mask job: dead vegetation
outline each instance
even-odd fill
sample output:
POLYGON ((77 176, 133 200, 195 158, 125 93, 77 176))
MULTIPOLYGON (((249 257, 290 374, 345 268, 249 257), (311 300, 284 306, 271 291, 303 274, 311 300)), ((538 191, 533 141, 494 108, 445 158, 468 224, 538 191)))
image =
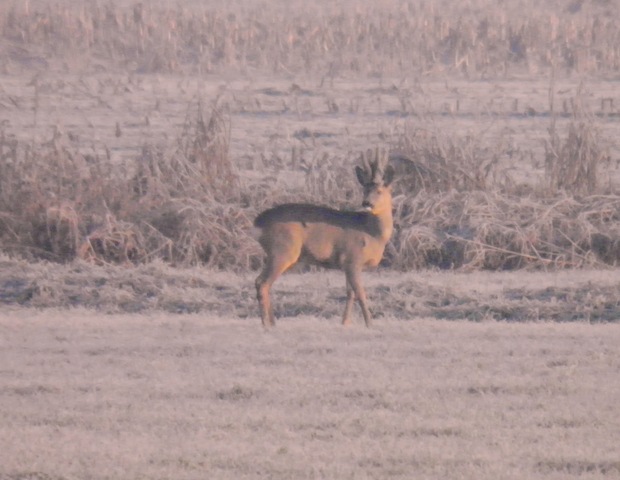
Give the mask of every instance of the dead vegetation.
MULTIPOLYGON (((218 98, 206 107, 198 98, 188 106, 186 118, 176 138, 164 144, 145 144, 133 162, 115 163, 109 155, 87 152, 73 144, 70 137, 57 128, 48 143, 21 142, 4 130, 0 130, 0 249, 25 258, 65 262, 80 258, 100 265, 111 264, 133 265, 159 259, 177 265, 205 265, 213 268, 238 271, 259 270, 262 256, 250 226, 256 213, 271 204, 294 200, 350 208, 360 202, 350 171, 355 151, 346 160, 325 155, 303 162, 305 191, 280 191, 270 198, 273 185, 240 181, 229 154, 230 124, 227 103, 218 98)), ((579 93, 572 103, 577 106, 566 123, 558 124, 555 115, 551 115, 545 160, 545 176, 538 185, 519 185, 503 161, 507 154, 502 141, 490 145, 483 137, 443 135, 422 130, 404 131, 394 148, 390 159, 398 174, 395 189, 395 230, 383 263, 402 271, 427 267, 479 269, 556 268, 614 265, 620 260, 620 198, 597 178, 608 157, 594 119, 582 108, 579 93)))
POLYGON ((478 269, 557 268, 615 265, 620 258, 617 239, 620 235, 619 220, 620 197, 613 195, 595 195, 577 199, 564 193, 549 198, 518 197, 492 192, 462 192, 452 191, 447 193, 424 195, 403 200, 399 205, 398 228, 390 261, 393 266, 402 270, 425 267, 478 269))
MULTIPOLYGON (((476 269, 557 268, 616 265, 620 259, 619 198, 603 172, 612 163, 608 148, 597 127, 598 118, 587 111, 583 88, 558 107, 553 79, 556 71, 601 74, 618 70, 617 27, 612 4, 601 1, 571 9, 550 4, 537 15, 510 15, 475 1, 462 8, 458 22, 454 12, 444 14, 433 2, 382 11, 366 6, 351 14, 328 8, 312 10, 311 14, 282 16, 270 10, 243 12, 134 4, 129 7, 97 3, 72 7, 11 2, 0 7, 0 37, 7 41, 0 48, 6 72, 29 71, 37 56, 65 61, 64 70, 75 71, 70 58, 75 53, 86 67, 98 71, 95 63, 135 72, 296 72, 335 76, 401 74, 502 76, 511 71, 550 71, 549 122, 544 155, 534 160, 545 167, 538 183, 525 185, 512 175, 511 164, 524 161, 501 138, 490 143, 481 134, 446 134, 431 128, 407 128, 391 141, 391 161, 398 174, 394 199, 396 228, 383 263, 401 270, 427 267, 476 269)), ((260 248, 252 235, 251 222, 258 211, 285 201, 304 201, 342 208, 356 207, 360 202, 350 170, 357 150, 344 157, 322 152, 301 154, 296 148, 315 133, 302 130, 293 134, 291 169, 302 182, 274 187, 274 177, 289 168, 285 160, 267 158, 254 162, 262 177, 241 177, 230 154, 231 130, 229 98, 224 94, 206 103, 199 95, 188 105, 184 123, 162 143, 146 139, 133 158, 114 159, 111 145, 96 149, 57 126, 46 141, 15 136, 8 120, 0 125, 0 250, 23 258, 67 262, 79 258, 95 264, 137 265, 160 259, 174 265, 206 265, 214 269, 247 271, 261 268, 260 248)), ((402 94, 402 113, 425 123, 424 113, 415 111, 409 94, 402 94)), ((41 85, 36 76, 31 80, 35 128, 41 85)), ((297 99, 311 94, 294 83, 297 99)), ((617 115, 612 99, 607 99, 609 116, 617 115)), ((117 120, 116 137, 123 135, 117 120)), ((2 101, 16 102, 9 94, 2 101)))
POLYGON ((258 265, 249 236, 252 215, 240 204, 239 182, 228 155, 229 127, 226 111, 215 102, 209 111, 196 102, 174 144, 161 146, 145 145, 133 164, 115 164, 110 157, 82 153, 63 132, 56 131, 51 141, 41 144, 19 142, 4 131, 0 131, 0 242, 2 250, 32 259, 36 258, 62 262, 80 258, 99 264, 137 264, 160 258, 175 264, 204 264, 217 268, 249 269, 258 265))
POLYGON ((363 75, 399 75, 410 71, 418 74, 505 75, 516 72, 537 73, 549 70, 553 64, 566 71, 581 74, 615 74, 620 67, 619 24, 614 1, 572 2, 552 1, 541 4, 525 0, 501 5, 483 0, 470 1, 461 6, 448 2, 397 3, 381 8, 368 3, 340 7, 304 4, 302 8, 292 8, 285 4, 258 5, 243 9, 221 6, 216 9, 185 4, 166 7, 156 2, 127 2, 123 4, 100 2, 73 2, 69 4, 22 2, 12 0, 0 6, 0 37, 5 42, 0 51, 5 72, 36 66, 62 65, 63 69, 101 70, 111 66, 141 73, 166 72, 246 72, 255 70, 282 73, 311 73, 331 77, 344 74, 363 75))
POLYGON ((569 119, 560 128, 554 106, 555 86, 552 79, 550 90, 550 114, 548 138, 545 142, 545 169, 540 184, 526 186, 515 181, 501 159, 508 154, 502 143, 490 146, 480 137, 448 137, 423 130, 406 133, 401 137, 393 160, 401 174, 402 194, 396 202, 397 229, 388 263, 402 270, 425 267, 478 269, 553 268, 616 265, 620 259, 619 237, 620 198, 610 185, 602 185, 598 178, 603 168, 609 168, 609 154, 599 134, 596 119, 586 110, 582 88, 569 102, 569 119), (415 197, 406 192, 419 192, 415 197))

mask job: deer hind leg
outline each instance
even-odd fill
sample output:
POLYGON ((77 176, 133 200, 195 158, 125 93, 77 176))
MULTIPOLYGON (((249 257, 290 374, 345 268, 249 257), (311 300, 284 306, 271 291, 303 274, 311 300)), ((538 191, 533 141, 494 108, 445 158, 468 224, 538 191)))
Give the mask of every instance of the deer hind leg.
POLYGON ((356 267, 351 268, 347 268, 345 272, 347 280, 348 289, 347 294, 347 305, 345 308, 345 315, 350 314, 351 305, 353 302, 354 298, 357 298, 359 304, 367 327, 371 326, 371 318, 367 303, 367 299, 366 294, 361 282, 361 269, 356 267), (349 286, 352 291, 353 295, 349 293, 349 286))
POLYGON ((261 319, 263 327, 268 328, 275 325, 273 310, 270 299, 270 288, 277 277, 270 278, 270 270, 267 264, 266 264, 263 270, 257 278, 255 283, 261 315, 261 319))
POLYGON ((255 283, 257 292, 257 298, 260 306, 262 323, 265 328, 275 326, 275 319, 270 297, 270 290, 272 285, 280 275, 297 262, 301 252, 301 248, 294 248, 290 247, 282 250, 276 255, 268 253, 263 270, 257 278, 255 283))

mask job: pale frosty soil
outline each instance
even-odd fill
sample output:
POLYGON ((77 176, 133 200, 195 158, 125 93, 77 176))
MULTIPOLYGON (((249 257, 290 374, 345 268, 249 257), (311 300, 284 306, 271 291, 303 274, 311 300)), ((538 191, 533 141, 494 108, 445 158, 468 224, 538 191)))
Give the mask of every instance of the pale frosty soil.
POLYGON ((405 321, 383 318, 372 330, 357 326, 345 329, 334 322, 307 316, 282 321, 275 331, 265 333, 255 321, 209 315, 105 315, 83 310, 4 309, 0 315, 0 479, 139 478, 272 478, 276 479, 325 478, 423 478, 520 479, 617 478, 620 474, 620 383, 620 324, 496 323, 448 322, 419 318, 405 321))

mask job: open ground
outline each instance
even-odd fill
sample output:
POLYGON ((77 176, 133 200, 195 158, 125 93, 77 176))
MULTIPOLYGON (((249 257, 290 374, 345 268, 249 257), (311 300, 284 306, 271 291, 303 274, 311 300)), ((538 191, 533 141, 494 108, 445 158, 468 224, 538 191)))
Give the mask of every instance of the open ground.
POLYGON ((604 479, 620 478, 620 352, 620 194, 620 97, 620 4, 614 0, 559 1, 346 1, 131 2, 9 1, 0 6, 0 480, 269 478, 604 479), (404 159, 394 197, 395 231, 379 271, 364 276, 376 324, 363 329, 358 310, 351 329, 338 325, 346 294, 342 273, 298 271, 280 279, 273 289, 278 328, 268 334, 261 329, 253 283, 263 259, 250 225, 258 211, 283 201, 308 201, 343 208, 357 208, 361 198, 351 170, 360 152, 379 145, 404 159))
POLYGON ((249 478, 317 478, 611 479, 620 476, 620 416, 618 375, 620 371, 619 324, 551 323, 442 322, 418 317, 407 321, 384 318, 373 328, 342 328, 337 322, 304 315, 283 320, 275 331, 266 333, 253 321, 210 315, 175 315, 161 312, 149 315, 97 315, 85 310, 13 310, 1 312, 0 479, 136 478, 249 478))

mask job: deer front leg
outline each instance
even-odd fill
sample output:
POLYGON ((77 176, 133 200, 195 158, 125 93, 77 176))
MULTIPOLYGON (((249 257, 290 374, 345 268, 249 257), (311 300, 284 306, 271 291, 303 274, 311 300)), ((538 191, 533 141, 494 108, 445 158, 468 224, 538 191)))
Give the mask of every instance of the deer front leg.
POLYGON ((347 277, 346 285, 347 291, 347 297, 346 304, 342 324, 346 326, 351 324, 351 311, 353 304, 355 300, 355 293, 347 277))
MULTIPOLYGON (((367 304, 366 294, 361 282, 361 268, 353 266, 346 269, 347 282, 352 288, 354 295, 357 299, 362 311, 363 316, 367 327, 371 327, 371 316, 367 304)), ((347 299, 347 304, 349 301, 349 296, 347 299)))

